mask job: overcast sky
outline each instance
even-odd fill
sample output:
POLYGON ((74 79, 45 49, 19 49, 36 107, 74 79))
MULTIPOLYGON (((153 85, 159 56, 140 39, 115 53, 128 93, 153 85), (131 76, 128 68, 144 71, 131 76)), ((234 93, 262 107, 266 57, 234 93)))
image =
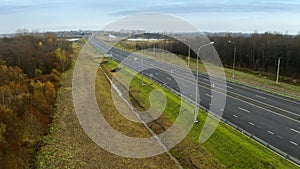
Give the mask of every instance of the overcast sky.
POLYGON ((171 0, 149 0, 145 1, 141 0, 70 0, 1 0, 0 9, 0 19, 1 23, 0 30, 0 34, 5 33, 13 33, 20 29, 26 28, 30 31, 37 31, 41 32, 45 31, 90 29, 99 30, 106 25, 125 16, 137 13, 146 12, 160 12, 175 15, 189 22, 197 27, 200 31, 217 32, 243 32, 247 33, 257 31, 257 32, 274 31, 283 33, 296 34, 300 31, 300 0, 171 0))

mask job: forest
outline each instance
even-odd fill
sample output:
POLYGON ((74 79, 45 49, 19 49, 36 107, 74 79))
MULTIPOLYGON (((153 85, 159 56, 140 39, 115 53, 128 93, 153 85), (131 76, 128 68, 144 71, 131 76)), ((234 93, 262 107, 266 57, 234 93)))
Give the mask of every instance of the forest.
POLYGON ((300 82, 300 36, 291 36, 279 34, 275 34, 267 33, 261 34, 255 33, 248 37, 238 36, 240 37, 210 37, 211 40, 215 41, 215 47, 218 52, 221 59, 223 63, 226 67, 232 67, 233 61, 233 57, 234 45, 227 42, 230 40, 235 43, 236 47, 236 64, 237 68, 241 70, 250 72, 254 72, 261 75, 265 75, 270 78, 275 79, 278 63, 278 59, 281 58, 280 67, 280 75, 283 81, 299 84, 300 82))
MULTIPOLYGON (((300 35, 295 36, 279 34, 280 33, 265 33, 261 34, 257 33, 243 35, 243 33, 233 36, 229 32, 227 35, 209 34, 208 36, 210 40, 215 42, 214 46, 224 66, 227 67, 232 68, 233 64, 234 46, 230 41, 234 43, 236 47, 236 69, 261 76, 265 76, 271 79, 275 79, 277 69, 278 59, 281 58, 280 71, 280 80, 291 83, 300 85, 300 35)), ((141 50, 146 47, 153 47, 153 45, 157 48, 167 50, 173 53, 186 56, 188 52, 188 46, 177 40, 171 38, 167 38, 163 35, 158 38, 156 34, 155 38, 168 39, 154 44, 149 44, 145 46, 144 44, 137 44, 137 49, 141 50)), ((191 56, 195 58, 196 54, 192 50, 191 56)), ((143 38, 148 38, 149 34, 142 35, 143 38)))
POLYGON ((34 168, 34 161, 36 153, 43 144, 42 138, 49 132, 49 126, 52 121, 53 117, 57 91, 60 85, 60 74, 69 68, 71 64, 72 44, 64 40, 58 38, 53 34, 27 34, 19 34, 12 38, 4 38, 0 39, 0 166, 4 168, 34 168))

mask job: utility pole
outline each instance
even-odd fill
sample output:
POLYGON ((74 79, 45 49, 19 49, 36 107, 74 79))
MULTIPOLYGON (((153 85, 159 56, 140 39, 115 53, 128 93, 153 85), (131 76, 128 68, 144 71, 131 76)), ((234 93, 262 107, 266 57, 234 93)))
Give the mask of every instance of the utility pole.
POLYGON ((143 57, 142 60, 142 86, 146 85, 144 83, 144 77, 143 68, 144 70, 143 61, 143 57))
POLYGON ((279 75, 280 67, 281 57, 279 57, 278 60, 277 73, 276 80, 276 84, 278 84, 279 79, 279 75))
POLYGON ((164 44, 165 42, 163 38, 162 42, 163 40, 162 47, 162 58, 164 58, 164 51, 165 45, 164 44))
MULTIPOLYGON (((142 61, 141 59, 142 63, 142 74, 141 72, 142 76, 142 83, 141 81, 142 84, 140 85, 144 86, 145 85, 144 82, 144 75, 143 71, 144 67, 143 60, 143 56, 142 57, 142 61)), ((143 53, 144 55, 144 43, 143 45, 143 53)))
POLYGON ((190 45, 189 43, 188 56, 188 66, 190 66, 190 45))
POLYGON ((155 49, 155 45, 154 43, 153 54, 155 58, 156 53, 154 52, 156 52, 155 49))
POLYGON ((228 43, 235 45, 234 46, 234 52, 233 65, 232 75, 232 79, 236 78, 235 77, 234 73, 235 69, 235 65, 236 55, 236 44, 233 42, 229 40, 228 43))

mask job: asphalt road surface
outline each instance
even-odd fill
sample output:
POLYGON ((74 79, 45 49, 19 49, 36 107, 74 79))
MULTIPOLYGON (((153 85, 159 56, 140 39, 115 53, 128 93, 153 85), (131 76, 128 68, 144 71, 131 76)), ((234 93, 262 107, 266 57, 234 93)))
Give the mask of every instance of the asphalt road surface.
MULTIPOLYGON (((295 100, 245 86, 233 83, 227 82, 227 93, 219 86, 218 79, 213 80, 217 83, 211 84, 211 80, 208 76, 201 74, 199 77, 198 85, 199 91, 199 104, 208 110, 211 105, 212 90, 216 90, 218 94, 226 94, 226 101, 225 108, 221 110, 225 111, 224 112, 222 117, 227 120, 266 142, 286 153, 300 160, 300 102, 295 100)), ((139 70, 146 65, 152 67, 142 72, 146 76, 157 80, 161 83, 170 88, 193 100, 195 97, 195 91, 188 88, 195 88, 195 83, 190 79, 185 76, 185 70, 174 65, 170 65, 157 61, 152 60, 138 55, 134 55, 136 60, 127 64, 128 67, 134 70, 139 70), (177 83, 172 76, 175 76, 182 80, 186 88, 179 89, 177 83)), ((121 61, 126 57, 133 54, 128 52, 115 48, 92 36, 89 39, 89 43, 96 49, 102 53, 108 53, 112 54, 114 59, 121 61)))

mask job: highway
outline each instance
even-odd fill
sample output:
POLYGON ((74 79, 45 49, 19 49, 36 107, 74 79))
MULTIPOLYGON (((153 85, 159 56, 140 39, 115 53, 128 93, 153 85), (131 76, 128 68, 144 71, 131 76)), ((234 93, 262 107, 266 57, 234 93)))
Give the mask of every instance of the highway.
MULTIPOLYGON (((300 159, 300 102, 295 100, 256 89, 233 83, 227 81, 227 92, 220 88, 218 83, 210 84, 211 82, 208 76, 201 74, 199 78, 198 86, 200 95, 199 104, 209 110, 212 95, 210 90, 216 90, 219 95, 226 95, 226 102, 223 115, 223 118, 236 125, 248 132, 295 158, 300 159)), ((179 92, 179 89, 177 84, 170 74, 177 77, 182 80, 186 89, 180 90, 181 94, 192 100, 194 99, 195 95, 189 88, 195 88, 195 84, 192 80, 185 77, 185 70, 179 67, 148 59, 142 56, 135 55, 138 61, 129 63, 127 66, 134 70, 140 70, 143 64, 152 67, 143 72, 144 75, 156 79, 167 87, 179 92)), ((111 46, 100 40, 90 35, 89 39, 89 43, 96 49, 102 53, 111 53, 114 59, 121 61, 126 57, 133 54, 111 46)), ((218 82, 218 78, 214 80, 218 82)))

